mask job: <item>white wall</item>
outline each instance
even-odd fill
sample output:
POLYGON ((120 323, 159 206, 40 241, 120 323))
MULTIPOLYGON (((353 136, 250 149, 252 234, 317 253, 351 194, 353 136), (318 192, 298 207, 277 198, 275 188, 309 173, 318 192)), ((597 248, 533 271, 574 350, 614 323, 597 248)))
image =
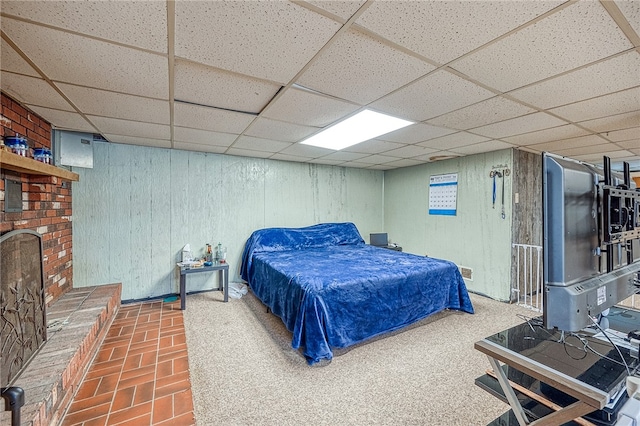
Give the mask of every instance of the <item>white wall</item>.
POLYGON ((399 244, 408 252, 451 260, 460 266, 473 268, 473 281, 465 280, 469 290, 500 300, 508 300, 510 291, 511 240, 511 180, 508 176, 505 181, 505 207, 506 219, 501 219, 501 180, 497 181, 497 197, 494 209, 492 203, 492 180, 488 175, 493 168, 512 168, 512 150, 503 150, 489 153, 469 156, 417 166, 387 171, 385 175, 384 224, 390 240, 399 244), (457 216, 428 215, 429 180, 430 176, 458 172, 457 216))
MULTIPOLYGON (((367 241, 369 233, 383 229, 383 171, 377 171, 278 161, 105 143, 94 143, 94 169, 75 168, 81 179, 73 184, 73 234, 74 286, 79 287, 118 282, 123 284, 122 300, 144 299, 178 292, 179 278, 175 266, 183 246, 187 243, 200 254, 207 242, 215 245, 219 242, 228 247, 231 280, 237 280, 241 255, 246 239, 256 229, 275 226, 295 227, 306 226, 321 222, 353 221, 367 241)), ((217 274, 191 274, 188 279, 188 291, 217 288, 217 274)))

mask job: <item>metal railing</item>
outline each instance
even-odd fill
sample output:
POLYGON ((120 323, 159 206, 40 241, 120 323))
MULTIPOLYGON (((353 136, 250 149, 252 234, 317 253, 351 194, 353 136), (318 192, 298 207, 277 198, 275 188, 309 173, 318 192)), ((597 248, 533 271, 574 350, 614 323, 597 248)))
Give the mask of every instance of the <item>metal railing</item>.
POLYGON ((543 264, 541 246, 523 244, 513 244, 513 258, 515 265, 515 278, 512 282, 512 286, 511 291, 517 304, 542 313, 543 307, 542 268, 543 264))

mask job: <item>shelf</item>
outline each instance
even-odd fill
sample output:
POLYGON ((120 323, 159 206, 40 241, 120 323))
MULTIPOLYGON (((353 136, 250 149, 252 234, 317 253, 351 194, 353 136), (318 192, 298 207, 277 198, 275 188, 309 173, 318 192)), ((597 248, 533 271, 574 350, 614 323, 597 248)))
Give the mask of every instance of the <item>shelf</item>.
POLYGON ((79 181, 79 175, 71 171, 48 164, 43 163, 30 158, 24 157, 0 149, 0 168, 28 174, 37 175, 53 176, 72 181, 79 181))

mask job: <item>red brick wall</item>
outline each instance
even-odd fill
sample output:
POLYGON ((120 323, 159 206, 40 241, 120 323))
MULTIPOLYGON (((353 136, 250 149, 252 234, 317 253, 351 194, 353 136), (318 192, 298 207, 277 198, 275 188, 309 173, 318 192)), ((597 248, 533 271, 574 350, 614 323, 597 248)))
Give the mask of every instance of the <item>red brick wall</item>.
MULTIPOLYGON (((57 299, 63 294, 72 288, 72 202, 71 183, 56 177, 31 175, 0 169, 0 214, 2 218, 0 225, 0 235, 16 229, 32 229, 43 235, 45 289, 47 306, 57 299), (15 213, 4 213, 4 177, 22 182, 23 211, 15 213)), ((0 118, 0 135, 13 136, 17 133, 28 138, 29 147, 51 147, 51 125, 39 116, 28 110, 2 92, 1 96, 2 114, 0 118)))

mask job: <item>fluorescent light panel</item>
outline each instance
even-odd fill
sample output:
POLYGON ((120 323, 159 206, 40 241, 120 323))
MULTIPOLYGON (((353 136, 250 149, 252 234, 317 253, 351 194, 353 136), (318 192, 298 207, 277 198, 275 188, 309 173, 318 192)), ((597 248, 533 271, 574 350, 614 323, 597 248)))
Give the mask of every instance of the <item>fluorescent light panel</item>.
POLYGON ((328 128, 299 143, 303 144, 336 150, 340 150, 359 143, 407 126, 415 123, 412 122, 369 110, 364 110, 335 125, 328 128))

